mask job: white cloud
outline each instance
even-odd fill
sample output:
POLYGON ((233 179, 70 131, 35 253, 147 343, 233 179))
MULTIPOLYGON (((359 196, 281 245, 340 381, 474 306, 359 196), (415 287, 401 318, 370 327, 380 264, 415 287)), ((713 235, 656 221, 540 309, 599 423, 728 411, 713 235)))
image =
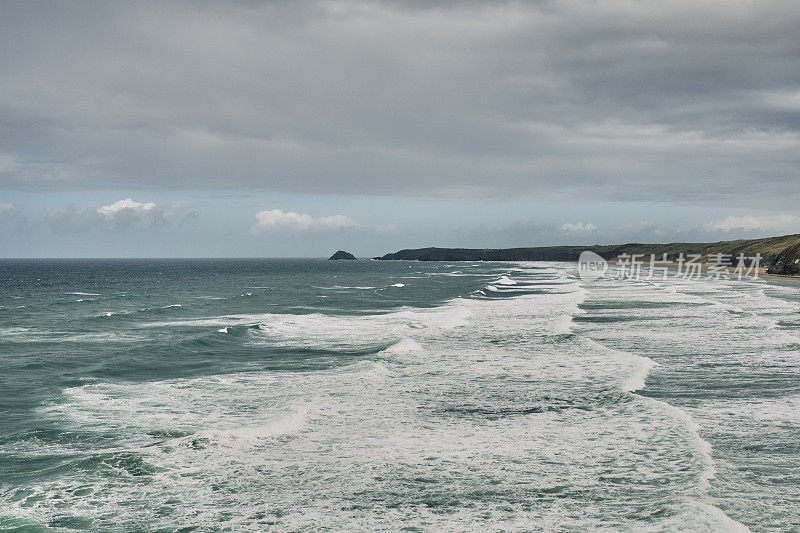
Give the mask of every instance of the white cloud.
POLYGON ((763 96, 764 101, 768 106, 783 110, 800 110, 800 91, 777 91, 773 92, 764 93, 763 96))
POLYGON ((179 201, 168 204, 162 207, 153 202, 138 202, 128 198, 94 209, 84 209, 71 205, 64 208, 51 211, 44 220, 56 233, 76 233, 99 230, 115 230, 146 229, 150 230, 158 227, 179 226, 198 215, 192 203, 179 201))
POLYGON ((376 233, 382 234, 385 233, 389 233, 394 232, 398 230, 398 227, 394 224, 388 224, 386 225, 376 225, 375 228, 376 233))
POLYGON ((279 209, 259 211, 256 215, 257 222, 251 230, 258 232, 276 229, 287 229, 300 231, 313 230, 332 230, 348 228, 356 226, 356 222, 352 218, 342 215, 334 215, 319 217, 312 217, 311 215, 292 212, 285 212, 279 209))
POLYGON ((103 206, 97 209, 97 213, 107 216, 113 216, 122 210, 129 209, 136 211, 148 211, 156 207, 156 204, 152 202, 145 203, 137 202, 128 197, 127 199, 121 200, 109 205, 103 206))
POLYGON ((729 216, 723 219, 712 221, 705 224, 705 229, 712 231, 751 230, 769 230, 790 233, 800 232, 800 216, 789 214, 780 214, 776 215, 770 215, 758 216, 748 215, 739 217, 735 216, 729 216))
POLYGON ((22 213, 12 204, 0 201, 0 234, 10 231, 13 235, 18 230, 25 225, 26 221, 24 214, 22 213))
POLYGON ((592 223, 586 223, 579 222, 575 223, 566 223, 562 225, 559 229, 564 232, 569 233, 588 233, 596 231, 598 229, 597 226, 592 223))
POLYGON ((199 214, 194 203, 185 201, 178 201, 168 204, 163 210, 163 217, 166 221, 180 225, 189 220, 197 218, 199 214))

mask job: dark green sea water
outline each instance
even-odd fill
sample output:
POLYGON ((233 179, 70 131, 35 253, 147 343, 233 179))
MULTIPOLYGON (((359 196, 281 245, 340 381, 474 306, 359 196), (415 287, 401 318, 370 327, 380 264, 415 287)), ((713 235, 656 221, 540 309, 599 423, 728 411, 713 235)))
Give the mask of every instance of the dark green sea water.
POLYGON ((0 261, 0 530, 25 531, 259 531, 263 530, 564 531, 606 530, 667 531, 800 531, 800 286, 790 281, 662 280, 581 282, 573 265, 556 263, 442 263, 299 260, 217 260, 21 261, 0 261))

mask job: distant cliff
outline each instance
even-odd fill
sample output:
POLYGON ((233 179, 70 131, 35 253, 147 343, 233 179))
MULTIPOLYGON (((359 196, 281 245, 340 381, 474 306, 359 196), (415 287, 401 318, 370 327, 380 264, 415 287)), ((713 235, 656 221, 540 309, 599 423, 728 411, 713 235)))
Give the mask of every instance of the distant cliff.
POLYGON ((800 234, 748 240, 723 241, 711 243, 686 243, 648 244, 632 243, 619 245, 567 246, 533 247, 497 249, 435 248, 406 249, 374 258, 381 260, 456 261, 577 261, 582 251, 591 250, 606 259, 612 259, 623 254, 641 254, 649 259, 651 253, 661 259, 666 252, 669 259, 676 259, 680 253, 689 254, 699 254, 705 257, 718 253, 730 255, 734 260, 740 253, 750 258, 760 252, 762 257, 761 266, 767 268, 769 273, 788 275, 800 274, 800 234))

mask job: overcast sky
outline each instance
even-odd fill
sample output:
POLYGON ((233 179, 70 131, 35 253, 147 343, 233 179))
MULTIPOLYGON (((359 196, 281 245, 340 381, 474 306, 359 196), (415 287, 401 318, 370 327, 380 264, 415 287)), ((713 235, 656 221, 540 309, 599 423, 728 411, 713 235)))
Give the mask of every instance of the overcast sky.
POLYGON ((341 248, 362 256, 421 246, 501 246, 724 239, 800 232, 800 3, 792 1, 712 1, 364 2, 40 2, 23 0, 0 2, 0 256, 325 256, 341 248))

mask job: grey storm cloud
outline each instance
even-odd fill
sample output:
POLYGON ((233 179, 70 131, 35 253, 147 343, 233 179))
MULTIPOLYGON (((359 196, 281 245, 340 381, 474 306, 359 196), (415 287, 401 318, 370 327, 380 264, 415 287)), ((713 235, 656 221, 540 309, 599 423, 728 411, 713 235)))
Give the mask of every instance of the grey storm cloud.
POLYGON ((0 12, 0 188, 33 190, 162 189, 266 189, 279 191, 454 198, 539 199, 593 198, 620 201, 667 201, 794 208, 800 167, 800 12, 795 1, 610 1, 602 2, 553 1, 477 3, 295 2, 3 2, 0 12))

